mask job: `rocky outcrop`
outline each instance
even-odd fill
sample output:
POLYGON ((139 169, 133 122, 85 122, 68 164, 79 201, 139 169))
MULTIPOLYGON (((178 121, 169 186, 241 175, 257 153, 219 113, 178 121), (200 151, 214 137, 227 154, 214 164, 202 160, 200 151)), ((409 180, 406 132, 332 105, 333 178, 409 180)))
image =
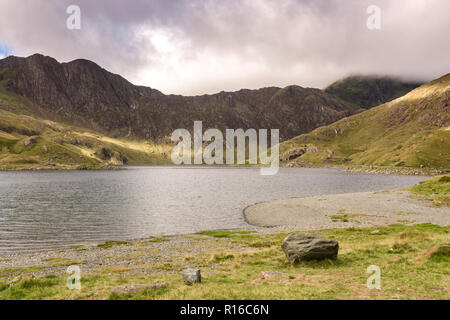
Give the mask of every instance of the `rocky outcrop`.
POLYGON ((292 263, 299 263, 303 261, 331 259, 333 260, 337 259, 339 246, 337 241, 327 239, 311 234, 291 234, 282 241, 282 248, 285 253, 288 260, 292 263))
POLYGON ((29 137, 25 139, 23 143, 24 143, 24 146, 29 148, 33 147, 36 143, 38 139, 38 137, 36 136, 31 136, 33 137, 29 137))
POLYGON ((97 153, 95 154, 97 155, 103 160, 110 160, 113 156, 113 154, 109 149, 105 148, 101 148, 101 150, 97 153))

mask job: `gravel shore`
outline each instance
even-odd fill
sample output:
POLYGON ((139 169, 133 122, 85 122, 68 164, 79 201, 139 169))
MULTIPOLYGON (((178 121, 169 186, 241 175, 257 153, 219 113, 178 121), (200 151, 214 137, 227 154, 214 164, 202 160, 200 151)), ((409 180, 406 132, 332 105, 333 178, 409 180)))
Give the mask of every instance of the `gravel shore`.
POLYGON ((190 266, 185 257, 197 255, 210 255, 217 250, 246 250, 226 238, 216 238, 195 234, 193 235, 170 236, 159 238, 152 238, 135 241, 114 243, 109 247, 93 244, 88 244, 69 248, 29 253, 13 253, 0 255, 0 279, 9 278, 17 271, 21 274, 39 276, 50 274, 64 274, 69 265, 80 265, 82 272, 86 274, 102 272, 108 273, 120 270, 125 274, 129 273, 154 274, 160 272, 168 273, 166 269, 175 269, 179 266, 190 266))
POLYGON ((260 203, 249 207, 244 210, 245 219, 249 224, 261 227, 277 227, 284 226, 300 230, 314 230, 332 228, 367 227, 399 223, 404 224, 431 223, 442 226, 450 226, 450 208, 436 208, 430 201, 416 199, 409 191, 392 190, 394 191, 368 192, 334 195, 320 196, 282 200, 260 203))

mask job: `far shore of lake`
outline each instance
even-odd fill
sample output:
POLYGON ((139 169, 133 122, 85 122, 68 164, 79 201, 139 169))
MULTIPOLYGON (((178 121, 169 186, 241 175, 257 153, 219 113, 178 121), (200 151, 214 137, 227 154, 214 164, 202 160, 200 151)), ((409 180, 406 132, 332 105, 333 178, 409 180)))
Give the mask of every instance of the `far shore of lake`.
MULTIPOLYGON (((112 165, 105 164, 97 166, 75 165, 6 165, 0 166, 0 172, 5 171, 74 171, 97 170, 125 170, 129 167, 145 167, 149 166, 154 167, 172 167, 176 168, 183 167, 193 168, 191 167, 207 168, 211 167, 250 168, 259 167, 255 165, 176 165, 168 163, 169 164, 161 164, 157 165, 153 164, 112 165)), ((294 166, 291 164, 281 164, 280 168, 319 168, 340 169, 352 172, 371 173, 376 174, 409 175, 413 175, 430 176, 450 173, 450 169, 434 168, 404 167, 383 166, 365 165, 328 165, 306 166, 294 166)))

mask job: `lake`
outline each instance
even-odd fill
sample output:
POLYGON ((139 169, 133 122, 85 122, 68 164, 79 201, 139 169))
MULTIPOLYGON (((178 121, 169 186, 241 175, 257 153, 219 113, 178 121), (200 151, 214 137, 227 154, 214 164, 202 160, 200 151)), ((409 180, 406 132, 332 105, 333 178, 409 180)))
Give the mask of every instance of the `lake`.
POLYGON ((207 230, 248 228, 241 211, 247 206, 258 202, 296 197, 381 190, 408 187, 426 178, 418 176, 380 175, 348 172, 335 169, 283 168, 275 176, 261 176, 258 168, 192 167, 129 167, 128 170, 100 171, 52 171, 30 172, 0 172, 0 253, 32 251, 110 240, 138 239, 151 236, 193 233, 207 230))

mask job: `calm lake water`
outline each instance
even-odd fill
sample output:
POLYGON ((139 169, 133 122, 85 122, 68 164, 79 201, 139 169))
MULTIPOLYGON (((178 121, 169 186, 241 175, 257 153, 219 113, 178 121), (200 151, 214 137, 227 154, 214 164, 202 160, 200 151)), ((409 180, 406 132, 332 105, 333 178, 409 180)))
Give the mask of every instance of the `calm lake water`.
POLYGON ((246 206, 263 201, 296 197, 380 190, 411 186, 425 178, 414 176, 379 175, 346 172, 332 169, 285 168, 273 176, 261 176, 258 168, 191 168, 169 167, 131 167, 127 170, 107 171, 4 172, 0 172, 0 253, 40 250, 92 242, 133 239, 157 235, 191 233, 208 230, 240 228, 248 227, 241 212, 246 206))

